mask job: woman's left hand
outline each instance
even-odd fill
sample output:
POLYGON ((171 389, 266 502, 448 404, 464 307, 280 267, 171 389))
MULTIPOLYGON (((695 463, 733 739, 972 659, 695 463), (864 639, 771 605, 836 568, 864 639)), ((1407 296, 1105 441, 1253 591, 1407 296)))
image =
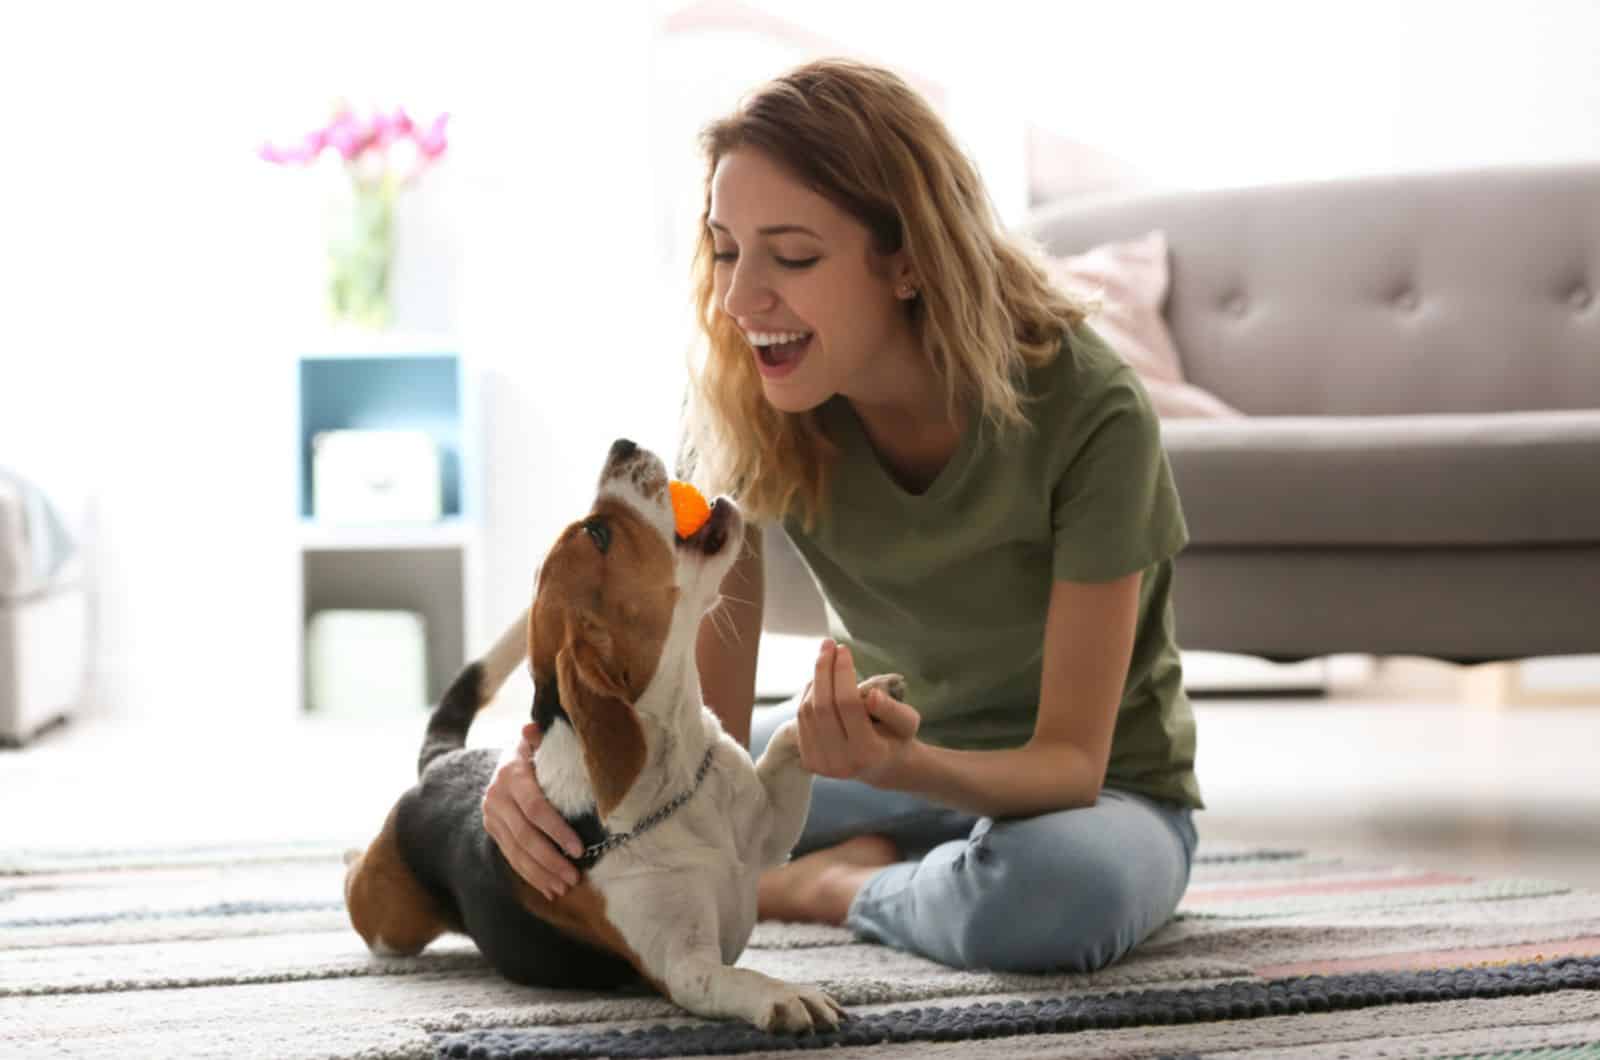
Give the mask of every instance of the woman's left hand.
POLYGON ((819 652, 813 681, 803 696, 797 716, 802 766, 815 774, 837 779, 854 779, 876 785, 888 778, 914 745, 921 718, 915 709, 874 687, 860 688, 849 648, 824 639, 819 652))

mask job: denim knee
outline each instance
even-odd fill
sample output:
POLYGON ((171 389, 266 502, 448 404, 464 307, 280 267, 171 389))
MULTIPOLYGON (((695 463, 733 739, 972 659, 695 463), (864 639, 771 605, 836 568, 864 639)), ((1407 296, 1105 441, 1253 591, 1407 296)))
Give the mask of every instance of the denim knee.
POLYGON ((1013 972, 1091 972, 1106 967, 1124 955, 1143 937, 1141 895, 1125 864, 1109 849, 993 851, 991 835, 976 836, 967 852, 964 867, 975 875, 972 898, 956 931, 955 945, 961 966, 1013 972))

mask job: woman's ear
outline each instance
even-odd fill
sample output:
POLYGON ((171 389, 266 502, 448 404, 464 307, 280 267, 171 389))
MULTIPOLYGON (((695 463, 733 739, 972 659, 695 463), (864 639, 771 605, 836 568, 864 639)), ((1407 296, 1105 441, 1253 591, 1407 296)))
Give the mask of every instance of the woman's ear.
POLYGON ((920 293, 920 286, 915 269, 906 250, 902 249, 889 256, 888 260, 889 268, 888 272, 895 295, 899 299, 905 301, 916 298, 920 293))

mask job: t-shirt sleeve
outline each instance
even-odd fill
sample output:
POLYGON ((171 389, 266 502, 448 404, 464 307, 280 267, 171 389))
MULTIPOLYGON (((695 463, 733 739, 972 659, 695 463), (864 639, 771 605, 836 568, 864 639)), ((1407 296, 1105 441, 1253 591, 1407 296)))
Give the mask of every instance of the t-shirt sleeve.
POLYGON ((1060 454, 1063 464, 1052 491, 1053 575, 1056 580, 1095 582, 1112 580, 1147 568, 1180 552, 1189 537, 1161 436, 1159 418, 1132 369, 1123 367, 1106 377, 1095 395, 1087 395, 1086 407, 1064 433, 1060 454))

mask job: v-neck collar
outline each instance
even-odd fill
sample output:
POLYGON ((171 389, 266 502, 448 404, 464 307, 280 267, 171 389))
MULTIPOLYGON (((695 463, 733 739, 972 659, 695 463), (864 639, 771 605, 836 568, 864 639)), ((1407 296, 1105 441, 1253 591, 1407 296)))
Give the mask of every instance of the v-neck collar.
POLYGON ((901 484, 885 465, 854 408, 846 398, 836 397, 833 419, 839 424, 845 449, 859 452, 863 464, 870 465, 865 473, 904 505, 933 505, 951 493, 966 475, 972 461, 983 426, 981 416, 971 415, 957 446, 927 488, 919 492, 910 491, 901 484))

